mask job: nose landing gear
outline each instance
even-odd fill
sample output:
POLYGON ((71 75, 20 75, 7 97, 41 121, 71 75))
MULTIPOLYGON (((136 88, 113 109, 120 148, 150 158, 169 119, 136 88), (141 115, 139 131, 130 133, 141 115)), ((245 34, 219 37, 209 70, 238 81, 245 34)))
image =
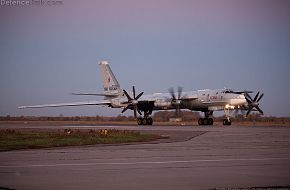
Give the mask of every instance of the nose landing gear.
POLYGON ((230 110, 229 109, 231 108, 227 107, 229 108, 224 108, 225 116, 226 114, 226 119, 223 120, 223 125, 231 125, 231 122, 229 114, 230 116, 230 110))
POLYGON ((223 125, 231 125, 231 120, 229 119, 224 119, 223 121, 223 125))

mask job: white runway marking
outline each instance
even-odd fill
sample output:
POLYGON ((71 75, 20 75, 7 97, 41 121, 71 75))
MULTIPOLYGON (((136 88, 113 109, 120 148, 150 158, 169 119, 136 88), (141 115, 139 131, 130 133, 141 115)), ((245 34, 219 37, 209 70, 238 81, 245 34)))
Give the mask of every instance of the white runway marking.
POLYGON ((133 165, 152 164, 169 164, 188 163, 192 163, 211 162, 221 162, 240 161, 263 161, 286 160, 290 160, 290 158, 243 158, 241 159, 219 159, 205 160, 207 159, 201 160, 182 160, 162 161, 154 161, 134 162, 113 162, 93 163, 75 163, 55 164, 41 164, 21 165, 0 165, 0 168, 20 168, 39 167, 50 167, 69 166, 85 166, 104 165, 133 165))

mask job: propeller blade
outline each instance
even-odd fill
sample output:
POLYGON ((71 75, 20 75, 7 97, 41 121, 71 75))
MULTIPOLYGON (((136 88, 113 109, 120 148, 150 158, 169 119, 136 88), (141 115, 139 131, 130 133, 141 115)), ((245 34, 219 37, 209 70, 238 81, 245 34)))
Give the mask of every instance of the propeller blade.
POLYGON ((134 108, 134 118, 137 118, 137 109, 136 111, 137 107, 135 105, 134 108))
POLYGON ((259 102, 264 95, 264 93, 262 93, 258 99, 257 102, 259 102))
POLYGON ((260 92, 258 90, 258 92, 254 98, 254 101, 255 103, 258 97, 260 92))
POLYGON ((248 103, 250 103, 253 102, 253 100, 249 94, 246 93, 245 95, 247 96, 245 96, 247 101, 248 101, 248 103), (248 99, 247 99, 248 98, 248 99), (249 100, 249 101, 248 100, 249 100))
POLYGON ((141 116, 142 114, 138 107, 136 105, 137 109, 137 111, 141 116))
POLYGON ((169 88, 168 90, 171 95, 174 101, 176 99, 175 95, 174 88, 170 87, 172 88, 169 88))
POLYGON ((177 90, 178 90, 178 99, 182 98, 181 97, 182 92, 183 88, 179 86, 177 90))
POLYGON ((263 111, 258 107, 259 103, 258 103, 262 98, 264 95, 264 93, 262 93, 259 97, 260 92, 258 90, 258 92, 255 96, 253 100, 251 97, 252 96, 248 96, 250 95, 246 93, 245 96, 246 99, 248 104, 248 110, 246 114, 246 118, 250 113, 252 111, 259 111, 262 115, 263 113, 263 111))
POLYGON ((137 105, 138 103, 138 101, 137 100, 142 96, 144 92, 141 92, 136 98, 136 95, 135 86, 132 86, 133 99, 132 97, 128 94, 126 90, 123 90, 123 91, 126 96, 128 100, 127 102, 123 102, 128 105, 123 109, 121 113, 123 113, 129 109, 132 109, 133 107, 134 114, 134 118, 137 118, 137 111, 141 116, 142 114, 137 105))
POLYGON ((263 111, 257 106, 255 107, 263 116, 263 111))
POLYGON ((252 106, 250 108, 249 106, 248 112, 247 110, 246 117, 247 117, 253 108, 252 106))
POLYGON ((134 99, 137 100, 142 96, 144 92, 142 92, 134 99))
POLYGON ((133 100, 132 99, 129 95, 126 90, 123 90, 123 91, 126 96, 128 100, 129 101, 133 100))
POLYGON ((124 113, 129 107, 130 106, 126 106, 122 111, 121 113, 124 113))
POLYGON ((169 88, 168 90, 172 97, 172 106, 174 106, 176 110, 175 109, 175 113, 176 117, 180 117, 180 108, 181 100, 180 100, 182 93, 183 88, 179 86, 177 89, 177 99, 175 93, 175 92, 173 87, 169 88))
POLYGON ((132 86, 133 94, 133 99, 135 99, 136 101, 135 94, 135 86, 132 86))
POLYGON ((251 102, 251 101, 246 95, 245 98, 248 104, 252 103, 251 102))

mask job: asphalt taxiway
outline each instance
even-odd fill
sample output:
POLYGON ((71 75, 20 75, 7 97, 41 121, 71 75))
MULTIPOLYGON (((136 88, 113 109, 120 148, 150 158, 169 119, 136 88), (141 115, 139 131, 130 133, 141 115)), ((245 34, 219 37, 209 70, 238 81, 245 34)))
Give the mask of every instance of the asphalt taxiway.
MULTIPOLYGON (((290 186, 290 127, 247 127, 229 126, 225 127, 217 126, 206 127, 188 126, 183 127, 165 126, 157 126, 145 127, 131 126, 127 127, 123 126, 81 126, 83 128, 113 128, 134 130, 157 131, 162 134, 170 136, 176 133, 182 134, 177 141, 161 143, 153 143, 121 145, 73 147, 50 149, 0 152, 0 187, 15 189, 133 189, 203 189, 251 187, 290 186), (197 132, 201 135, 189 137, 197 132)), ((69 126, 71 128, 80 126, 69 126)))

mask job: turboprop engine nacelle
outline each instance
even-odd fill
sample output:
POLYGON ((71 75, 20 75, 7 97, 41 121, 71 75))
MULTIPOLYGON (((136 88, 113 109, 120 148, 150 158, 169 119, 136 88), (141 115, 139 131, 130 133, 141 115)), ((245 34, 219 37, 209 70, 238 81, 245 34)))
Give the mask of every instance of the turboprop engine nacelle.
POLYGON ((155 101, 154 104, 155 107, 166 108, 172 107, 172 102, 171 101, 159 100, 157 101, 155 101))

